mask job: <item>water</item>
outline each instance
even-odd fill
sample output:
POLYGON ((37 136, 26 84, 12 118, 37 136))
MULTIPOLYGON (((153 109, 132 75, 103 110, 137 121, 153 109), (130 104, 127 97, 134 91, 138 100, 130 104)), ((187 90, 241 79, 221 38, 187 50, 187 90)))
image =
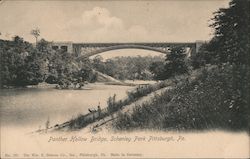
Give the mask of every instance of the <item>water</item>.
POLYGON ((117 99, 121 99, 125 97, 127 91, 128 91, 134 88, 129 86, 107 85, 99 83, 96 84, 92 84, 87 86, 85 90, 63 90, 39 88, 17 89, 1 90, 0 97, 1 112, 0 113, 2 126, 25 127, 29 127, 33 129, 36 129, 45 127, 45 123, 49 117, 50 125, 59 124, 68 120, 80 114, 88 113, 88 108, 94 108, 96 109, 99 102, 101 107, 102 108, 107 106, 107 98, 116 94, 117 99))

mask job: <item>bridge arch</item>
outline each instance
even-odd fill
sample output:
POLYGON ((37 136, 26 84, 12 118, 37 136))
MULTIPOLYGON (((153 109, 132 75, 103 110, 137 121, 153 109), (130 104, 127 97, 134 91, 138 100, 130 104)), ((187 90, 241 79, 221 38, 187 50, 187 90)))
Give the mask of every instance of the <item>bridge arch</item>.
POLYGON ((198 50, 200 46, 199 43, 187 42, 165 42, 145 43, 83 43, 61 42, 57 42, 59 43, 55 43, 51 46, 54 47, 67 48, 66 50, 67 52, 76 54, 79 58, 83 57, 88 57, 112 50, 125 49, 141 49, 159 52, 160 53, 166 54, 169 52, 169 48, 175 46, 180 46, 188 48, 190 48, 190 55, 194 54, 199 51, 198 50))
POLYGON ((93 51, 89 53, 83 54, 82 56, 88 57, 103 53, 110 51, 116 50, 127 49, 138 49, 145 50, 154 51, 162 54, 166 54, 168 53, 168 49, 166 48, 162 49, 158 49, 153 47, 146 46, 136 45, 119 45, 115 46, 107 47, 105 48, 93 51))

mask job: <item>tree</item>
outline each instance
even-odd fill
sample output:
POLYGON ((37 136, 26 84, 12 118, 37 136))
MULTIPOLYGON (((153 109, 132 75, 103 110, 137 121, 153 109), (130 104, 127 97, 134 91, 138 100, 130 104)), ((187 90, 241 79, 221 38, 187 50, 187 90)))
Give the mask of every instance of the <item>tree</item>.
POLYGON ((49 42, 42 38, 42 39, 37 42, 37 48, 38 50, 46 53, 51 52, 53 51, 51 47, 49 46, 51 42, 49 42))
POLYGON ((96 56, 95 56, 92 63, 93 67, 94 68, 99 71, 102 72, 106 71, 105 70, 105 67, 102 56, 98 55, 96 56))
POLYGON ((42 60, 38 57, 39 53, 35 50, 31 44, 23 40, 24 39, 18 36, 14 36, 13 41, 4 40, 0 40, 0 44, 1 64, 1 69, 2 81, 2 85, 6 85, 7 86, 11 85, 16 86, 23 86, 31 84, 36 84, 40 82, 42 78, 42 73, 40 70, 42 64, 42 60))
POLYGON ((184 48, 179 46, 177 47, 173 47, 170 49, 170 53, 168 54, 166 58, 166 62, 164 70, 164 75, 163 75, 165 78, 166 79, 173 76, 180 74, 186 73, 188 70, 187 66, 185 62, 185 58, 186 56, 184 48))
POLYGON ((31 35, 33 35, 34 36, 36 41, 36 46, 37 44, 38 38, 40 35, 40 29, 36 28, 36 29, 31 30, 31 35))
POLYGON ((250 34, 250 0, 232 0, 229 4, 229 8, 222 8, 217 11, 213 19, 211 19, 215 22, 211 25, 215 30, 213 39, 208 43, 207 49, 210 53, 214 54, 214 56, 216 63, 221 66, 221 69, 226 68, 230 66, 232 70, 231 76, 232 80, 232 84, 230 86, 232 90, 236 92, 233 96, 233 101, 235 105, 235 109, 233 112, 233 116, 239 120, 238 125, 242 124, 241 120, 244 120, 244 118, 248 118, 249 125, 250 126, 249 104, 250 96, 250 85, 249 81, 250 75, 249 71, 250 69, 249 65, 250 55, 250 40, 249 42, 250 34))
POLYGON ((215 14, 214 19, 213 17, 214 23, 210 26, 215 29, 215 36, 209 46, 208 50, 216 53, 219 59, 220 64, 226 62, 238 64, 245 64, 249 65, 250 53, 249 49, 250 45, 250 40, 249 42, 250 34, 250 0, 232 0, 229 4, 229 8, 222 8, 218 10, 215 14))
POLYGON ((217 64, 219 60, 218 54, 217 54, 213 51, 212 51, 208 49, 212 46, 211 45, 215 46, 216 44, 216 43, 213 38, 213 40, 209 42, 211 43, 205 43, 200 47, 199 52, 198 51, 195 55, 191 56, 191 64, 195 70, 196 69, 204 66, 207 64, 217 64))
POLYGON ((150 66, 149 69, 152 74, 154 75, 154 79, 157 80, 161 80, 165 79, 164 75, 165 67, 165 63, 162 61, 155 61, 157 62, 153 62, 150 66))
POLYGON ((90 62, 88 59, 80 61, 77 61, 73 55, 63 51, 64 50, 58 50, 56 51, 51 49, 48 42, 46 40, 42 39, 37 43, 37 47, 35 48, 29 43, 25 41, 20 36, 15 36, 12 41, 6 40, 0 40, 0 61, 1 87, 10 86, 18 86, 35 85, 41 82, 45 81, 49 83, 56 83, 60 85, 64 88, 68 87, 72 85, 82 87, 85 81, 89 81, 94 82, 96 79, 96 75, 93 73, 90 62))

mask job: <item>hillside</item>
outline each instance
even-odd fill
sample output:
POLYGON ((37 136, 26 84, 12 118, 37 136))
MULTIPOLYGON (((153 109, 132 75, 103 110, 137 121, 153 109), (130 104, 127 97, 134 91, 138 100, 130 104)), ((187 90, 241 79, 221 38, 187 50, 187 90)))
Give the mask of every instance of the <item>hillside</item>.
MULTIPOLYGON (((111 115, 104 116, 103 118, 84 126, 81 131, 86 132, 95 131, 110 131, 148 129, 164 130, 176 130, 180 131, 185 130, 204 130, 219 129, 235 131, 236 130, 248 130, 250 117, 248 113, 249 109, 246 102, 243 97, 238 94, 239 90, 234 89, 232 83, 240 79, 234 76, 233 67, 229 65, 225 65, 222 69, 216 66, 205 67, 194 71, 189 75, 175 76, 177 77, 167 80, 169 85, 164 85, 164 87, 154 90, 150 93, 138 98, 131 103, 128 104, 121 107, 111 115)), ((71 130, 67 128, 63 130, 71 130)), ((249 89, 249 82, 247 87, 249 89)))
POLYGON ((249 110, 249 91, 250 85, 245 78, 249 77, 249 68, 243 68, 235 67, 232 65, 226 64, 222 67, 214 66, 205 67, 196 71, 196 77, 192 80, 183 80, 176 85, 173 89, 167 90, 159 96, 155 96, 154 100, 143 104, 140 104, 133 109, 133 113, 122 113, 113 123, 113 127, 118 130, 154 129, 163 130, 179 130, 177 131, 187 130, 191 131, 218 129, 233 131, 248 131, 250 126, 249 123, 250 119, 249 110), (242 77, 241 74, 247 74, 247 77, 242 77))
POLYGON ((110 83, 117 84, 125 84, 125 83, 112 77, 107 75, 95 70, 93 70, 95 74, 96 72, 97 76, 97 81, 96 82, 110 83))

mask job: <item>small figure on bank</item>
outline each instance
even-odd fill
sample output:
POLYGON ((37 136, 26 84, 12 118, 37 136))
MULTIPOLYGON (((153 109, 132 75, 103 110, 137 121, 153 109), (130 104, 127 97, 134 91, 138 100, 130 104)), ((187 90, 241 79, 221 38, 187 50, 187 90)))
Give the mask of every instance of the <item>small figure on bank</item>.
POLYGON ((47 133, 48 128, 49 130, 50 123, 49 116, 45 124, 46 131, 45 129, 46 133, 47 133))
POLYGON ((99 119, 101 117, 101 113, 100 102, 99 103, 97 108, 98 114, 99 119))

